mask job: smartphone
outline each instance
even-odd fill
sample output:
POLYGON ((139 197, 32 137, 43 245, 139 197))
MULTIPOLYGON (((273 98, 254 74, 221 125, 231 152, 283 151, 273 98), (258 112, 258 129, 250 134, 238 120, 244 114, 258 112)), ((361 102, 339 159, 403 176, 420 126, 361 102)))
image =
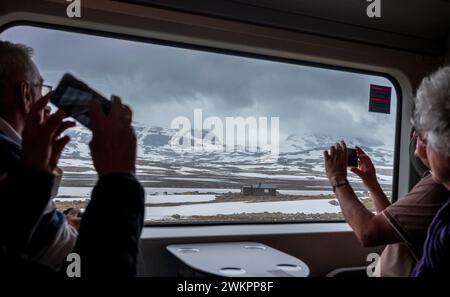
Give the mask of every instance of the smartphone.
POLYGON ((356 149, 351 148, 347 148, 347 166, 350 167, 358 167, 358 161, 356 149))
POLYGON ((111 102, 103 96, 88 86, 88 85, 74 77, 73 75, 66 73, 61 80, 52 95, 51 94, 50 102, 65 112, 66 116, 71 117, 86 127, 91 129, 91 120, 89 112, 89 105, 91 101, 95 99, 99 101, 104 112, 108 114, 110 110, 111 102))

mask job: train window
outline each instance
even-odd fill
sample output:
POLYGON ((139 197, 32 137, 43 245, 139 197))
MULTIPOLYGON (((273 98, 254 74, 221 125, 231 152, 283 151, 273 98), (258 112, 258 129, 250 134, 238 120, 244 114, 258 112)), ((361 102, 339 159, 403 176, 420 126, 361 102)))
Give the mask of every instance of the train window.
MULTIPOLYGON (((29 26, 16 26, 1 32, 0 39, 27 44, 35 49, 34 59, 47 83, 55 86, 66 71, 72 73, 105 95, 118 94, 134 111, 134 125, 138 139, 137 176, 146 189, 146 222, 150 224, 325 221, 342 220, 341 210, 324 173, 323 150, 342 138, 350 146, 358 145, 371 157, 377 171, 379 182, 388 195, 392 195, 393 173, 397 115, 397 92, 390 80, 380 75, 326 67, 292 61, 159 42, 135 41, 29 26)), ((58 208, 85 207, 96 178, 89 153, 90 132, 80 125, 67 132, 73 137, 63 154, 60 165, 65 172, 56 202, 58 208)), ((367 190, 355 175, 350 174, 349 178, 359 197, 368 207, 372 207, 367 190)))

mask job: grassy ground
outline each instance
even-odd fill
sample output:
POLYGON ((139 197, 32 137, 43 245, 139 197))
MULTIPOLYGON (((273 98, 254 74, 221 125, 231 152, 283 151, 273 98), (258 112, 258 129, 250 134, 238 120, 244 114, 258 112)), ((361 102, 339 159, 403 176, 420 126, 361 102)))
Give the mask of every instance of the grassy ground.
POLYGON ((151 222, 156 224, 161 223, 188 223, 192 222, 201 223, 224 223, 241 222, 245 223, 258 222, 278 222, 311 221, 326 221, 343 220, 343 217, 341 213, 323 213, 311 214, 299 213, 289 214, 278 212, 264 212, 262 213, 246 213, 227 215, 203 216, 194 216, 187 218, 183 218, 176 214, 172 216, 172 220, 151 222))

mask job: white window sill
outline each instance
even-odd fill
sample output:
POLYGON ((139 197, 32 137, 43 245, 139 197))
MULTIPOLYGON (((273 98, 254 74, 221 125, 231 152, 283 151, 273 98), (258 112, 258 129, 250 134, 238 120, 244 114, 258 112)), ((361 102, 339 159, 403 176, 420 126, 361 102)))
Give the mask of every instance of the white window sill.
POLYGON ((141 237, 141 239, 155 239, 197 237, 224 237, 231 236, 272 235, 295 234, 342 232, 353 232, 347 223, 340 222, 338 223, 303 223, 281 224, 256 224, 234 225, 188 226, 167 226, 163 227, 155 226, 144 227, 141 237))

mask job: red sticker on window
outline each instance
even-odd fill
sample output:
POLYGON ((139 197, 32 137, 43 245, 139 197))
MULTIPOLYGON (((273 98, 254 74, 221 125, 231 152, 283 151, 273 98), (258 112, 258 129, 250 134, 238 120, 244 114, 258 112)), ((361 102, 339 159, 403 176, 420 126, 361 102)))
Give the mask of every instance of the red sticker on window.
POLYGON ((371 83, 370 87, 369 108, 369 112, 373 112, 390 114, 391 98, 391 87, 382 86, 378 85, 372 85, 371 83))

